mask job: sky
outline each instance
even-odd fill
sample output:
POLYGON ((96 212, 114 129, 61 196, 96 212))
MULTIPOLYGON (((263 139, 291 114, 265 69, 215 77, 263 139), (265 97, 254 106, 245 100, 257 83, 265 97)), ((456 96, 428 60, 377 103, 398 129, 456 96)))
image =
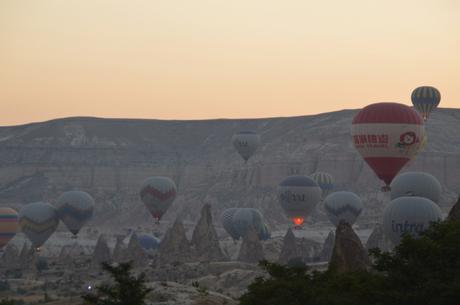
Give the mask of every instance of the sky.
POLYGON ((370 103, 388 101, 410 104, 410 92, 419 85, 433 85, 442 92, 441 107, 460 108, 460 0, 328 0, 320 1, 298 0, 90 0, 0 0, 0 125, 13 125, 62 117, 79 116, 172 119, 245 118, 306 115, 352 108, 360 108, 370 103))

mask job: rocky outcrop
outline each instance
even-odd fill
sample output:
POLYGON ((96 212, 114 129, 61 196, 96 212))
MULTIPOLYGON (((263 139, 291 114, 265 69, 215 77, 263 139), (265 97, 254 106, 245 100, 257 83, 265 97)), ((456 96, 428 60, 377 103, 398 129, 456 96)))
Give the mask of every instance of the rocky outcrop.
POLYGON ((111 262, 111 256, 110 249, 107 244, 105 237, 101 234, 98 239, 92 256, 91 265, 94 267, 98 267, 100 266, 102 262, 111 262))
POLYGON ((113 251, 113 255, 112 257, 113 261, 118 262, 122 262, 124 259, 126 248, 123 242, 123 236, 117 236, 116 243, 113 251))
POLYGON ((211 208, 210 204, 205 204, 201 211, 201 217, 198 222, 193 232, 191 241, 193 250, 193 255, 195 260, 204 262, 209 261, 222 261, 226 259, 221 249, 218 237, 212 221, 211 208))
POLYGON ((352 228, 348 223, 341 221, 336 231, 335 243, 329 267, 330 269, 334 269, 339 272, 348 272, 366 270, 369 265, 369 258, 367 252, 364 248, 359 238, 352 228))
POLYGON ((319 261, 327 262, 331 259, 334 247, 335 241, 335 236, 333 231, 330 231, 327 237, 324 242, 321 252, 319 256, 319 261))
POLYGON ((145 262, 148 258, 147 254, 140 244, 138 237, 136 233, 133 233, 130 238, 126 253, 125 254, 125 260, 130 261, 132 261, 135 267, 142 266, 146 266, 145 262))
POLYGON ((292 228, 289 228, 283 240, 283 244, 281 252, 278 261, 283 264, 286 264, 293 260, 303 260, 301 251, 300 250, 297 244, 296 238, 291 229, 292 228))
POLYGON ((457 201, 451 209, 448 215, 448 219, 455 220, 460 220, 460 196, 459 196, 457 201))
POLYGON ((70 255, 71 245, 66 245, 62 247, 58 257, 58 262, 59 264, 68 265, 72 263, 72 259, 70 255))
POLYGON ((37 255, 36 251, 33 247, 29 247, 27 243, 25 242, 23 246, 19 255, 19 259, 21 266, 22 269, 32 273, 33 274, 37 273, 36 272, 36 263, 37 255))
POLYGON ((243 240, 239 253, 238 257, 238 261, 250 263, 257 263, 264 259, 263 248, 256 231, 254 228, 250 228, 247 233, 243 240))
POLYGON ((17 247, 16 246, 12 244, 8 244, 5 248, 2 257, 1 255, 0 265, 6 268, 13 268, 18 266, 19 264, 19 251, 17 247))
POLYGON ((370 235, 366 243, 366 249, 371 250, 369 249, 378 248, 383 251, 387 251, 391 249, 392 248, 391 243, 385 236, 384 234, 383 227, 381 224, 377 224, 376 226, 370 235))
POLYGON ((157 261, 159 264, 178 263, 182 263, 191 261, 192 257, 190 244, 186 236, 185 230, 182 222, 177 218, 173 226, 173 227, 168 230, 165 235, 159 246, 157 261))
POLYGON ((34 251, 33 252, 33 248, 30 248, 26 242, 23 245, 23 246, 19 255, 20 264, 23 266, 25 266, 30 263, 31 256, 34 251))

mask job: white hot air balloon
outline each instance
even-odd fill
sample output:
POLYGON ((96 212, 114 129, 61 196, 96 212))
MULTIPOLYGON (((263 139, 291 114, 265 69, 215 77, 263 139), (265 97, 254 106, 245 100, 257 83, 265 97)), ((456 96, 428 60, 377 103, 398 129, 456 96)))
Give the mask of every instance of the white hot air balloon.
POLYGON ((93 214, 95 203, 93 197, 87 193, 82 191, 69 191, 63 193, 57 200, 55 207, 56 207, 58 216, 72 234, 76 236, 82 227, 89 221, 93 214))
POLYGON ((329 220, 337 227, 341 221, 344 221, 351 225, 353 225, 358 217, 362 213, 363 205, 361 199, 355 194, 351 192, 345 191, 340 191, 332 193, 325 198, 325 209, 327 213, 329 220))
POLYGON ((257 149, 260 144, 260 137, 257 133, 250 131, 241 131, 233 135, 232 140, 233 145, 242 158, 247 162, 257 149))
POLYGON ((436 203, 439 203, 440 198, 442 189, 441 185, 437 179, 433 176, 427 173, 421 172, 405 172, 395 177, 391 184, 391 200, 401 197, 406 196, 417 196, 426 198, 431 200, 436 203))
POLYGON ((418 237, 420 233, 427 229, 431 222, 441 220, 441 211, 437 205, 431 200, 421 197, 400 197, 391 201, 384 211, 383 226, 385 235, 392 241, 394 245, 399 245, 403 235, 408 234, 414 237, 418 237))
POLYGON ((290 176, 281 182, 278 188, 278 196, 280 204, 286 214, 287 217, 291 218, 294 223, 297 227, 301 226, 307 216, 309 216, 321 199, 322 190, 312 178, 305 176, 297 175, 295 176, 290 176))
POLYGON ((334 188, 334 181, 332 175, 328 173, 324 172, 316 172, 309 176, 318 184, 322 191, 322 197, 324 198, 332 192, 334 188))

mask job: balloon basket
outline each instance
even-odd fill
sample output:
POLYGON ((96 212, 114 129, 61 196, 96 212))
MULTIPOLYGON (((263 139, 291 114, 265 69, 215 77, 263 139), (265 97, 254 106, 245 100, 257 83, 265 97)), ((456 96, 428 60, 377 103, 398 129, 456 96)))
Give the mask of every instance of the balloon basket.
POLYGON ((295 225, 294 228, 294 230, 301 230, 304 228, 300 225, 295 225))
POLYGON ((382 192, 387 192, 391 191, 391 187, 387 185, 385 187, 384 185, 381 189, 382 192))
POLYGON ((72 235, 71 239, 77 239, 79 237, 76 235, 72 235))

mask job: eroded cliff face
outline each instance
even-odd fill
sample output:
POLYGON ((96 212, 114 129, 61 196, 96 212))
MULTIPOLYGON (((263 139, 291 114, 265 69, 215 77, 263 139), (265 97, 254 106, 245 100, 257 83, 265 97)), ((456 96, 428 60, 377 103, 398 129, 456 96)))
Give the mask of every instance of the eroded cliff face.
MULTIPOLYGON (((187 221, 197 222, 203 202, 211 205, 214 220, 226 208, 236 206, 252 206, 260 209, 273 228, 286 221, 276 199, 276 187, 285 176, 293 174, 310 174, 316 170, 327 171, 335 177, 337 191, 346 189, 356 192, 362 197, 366 209, 357 221, 361 225, 378 222, 389 195, 379 192, 381 184, 355 151, 350 140, 350 124, 356 110, 347 110, 337 112, 301 117, 242 120, 174 121, 71 118, 20 126, 0 128, 0 203, 19 208, 25 203, 43 199, 53 202, 61 192, 74 188, 86 190, 95 197, 97 204, 95 216, 91 224, 106 226, 137 226, 150 223, 151 219, 138 197, 138 189, 144 178, 153 175, 170 176, 178 186, 179 194, 171 209, 164 215, 164 220, 171 222, 178 217, 187 221), (261 136, 261 147, 246 165, 232 147, 230 138, 234 132, 246 129, 256 130, 261 136)), ((437 177, 443 186, 442 208, 446 213, 456 198, 460 182, 460 109, 440 109, 433 114, 426 126, 429 138, 427 147, 406 170, 423 170, 437 177)), ((327 221, 320 205, 312 220, 327 221)))

